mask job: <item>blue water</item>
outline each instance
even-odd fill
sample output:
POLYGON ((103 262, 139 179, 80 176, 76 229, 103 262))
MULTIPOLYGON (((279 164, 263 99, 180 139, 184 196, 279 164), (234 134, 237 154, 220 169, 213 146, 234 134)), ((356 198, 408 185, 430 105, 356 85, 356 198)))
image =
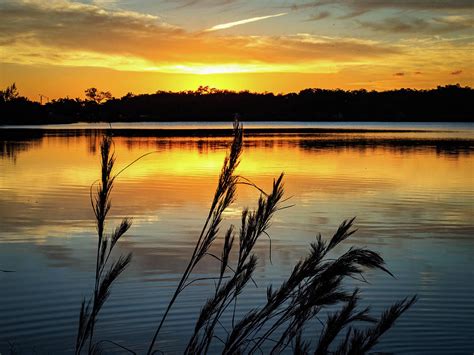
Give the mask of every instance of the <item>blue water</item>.
MULTIPOLYGON (((349 128, 357 131, 254 134, 249 130, 269 123, 250 123, 239 173, 266 189, 271 185, 272 178, 285 171, 286 194, 294 207, 278 212, 270 229, 272 240, 271 263, 268 239, 257 243, 259 262, 255 279, 259 288, 249 285, 239 301, 237 317, 263 302, 267 284, 277 286, 287 277, 293 265, 308 252, 308 245, 320 231, 327 239, 343 219, 356 216, 357 233, 335 252, 341 253, 352 245, 368 247, 382 253, 395 279, 380 272, 369 272, 366 277, 371 284, 357 284, 362 290, 362 305, 370 305, 375 316, 395 301, 417 293, 419 300, 396 324, 382 340, 377 350, 402 354, 471 354, 474 350, 474 144, 472 124, 422 123, 391 124, 379 123, 295 123, 300 128, 349 128), (379 129, 383 132, 358 132, 364 129, 379 129)), ((98 146, 101 134, 94 130, 105 125, 76 124, 65 127, 53 126, 24 130, 0 130, 0 269, 15 271, 10 273, 0 272, 0 353, 9 353, 10 346, 22 353, 69 353, 73 350, 80 302, 91 291, 95 258, 95 229, 89 201, 89 186, 98 176, 98 146)), ((125 215, 134 218, 133 227, 118 248, 122 251, 133 251, 134 257, 131 266, 116 285, 98 323, 96 339, 110 339, 143 353, 183 270, 206 215, 229 138, 206 134, 165 136, 148 129, 130 135, 125 128, 195 128, 196 123, 114 124, 117 167, 122 167, 145 152, 157 151, 120 176, 113 191, 109 230, 125 215)), ((213 289, 213 283, 202 281, 183 294, 159 337, 159 349, 167 353, 179 353, 192 330, 197 313, 213 289)), ((225 225, 238 222, 243 206, 254 207, 259 194, 247 185, 238 190, 238 200, 226 214, 225 225)), ((194 277, 215 276, 217 265, 212 259, 205 259, 194 277)), ((228 123, 210 123, 198 128, 228 128, 228 123)), ((223 321, 231 322, 227 314, 223 321)))

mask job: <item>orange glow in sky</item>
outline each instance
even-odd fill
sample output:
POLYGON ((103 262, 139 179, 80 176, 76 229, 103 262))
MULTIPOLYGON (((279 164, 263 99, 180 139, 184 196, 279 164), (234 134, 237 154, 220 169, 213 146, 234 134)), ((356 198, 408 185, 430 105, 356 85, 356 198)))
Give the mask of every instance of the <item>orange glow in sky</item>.
POLYGON ((149 93, 159 90, 190 90, 202 85, 223 89, 280 92, 298 91, 310 87, 353 89, 362 88, 380 90, 404 87, 429 88, 447 84, 473 85, 473 20, 472 5, 463 0, 456 0, 435 5, 425 1, 383 1, 272 1, 271 5, 263 1, 159 1, 155 2, 114 0, 75 1, 5 0, 0 3, 2 21, 0 35, 0 84, 3 88, 15 81, 21 93, 35 100, 40 93, 49 97, 83 97, 84 89, 94 86, 120 97, 128 92, 149 93))

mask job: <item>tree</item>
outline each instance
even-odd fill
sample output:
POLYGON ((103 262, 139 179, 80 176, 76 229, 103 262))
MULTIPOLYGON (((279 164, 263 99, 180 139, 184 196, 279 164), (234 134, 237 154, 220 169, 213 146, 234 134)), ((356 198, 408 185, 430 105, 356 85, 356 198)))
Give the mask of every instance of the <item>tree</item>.
POLYGON ((112 94, 108 91, 104 92, 105 91, 98 91, 97 88, 93 87, 85 90, 85 95, 87 100, 89 101, 93 101, 98 104, 99 104, 112 98, 112 94))
POLYGON ((122 96, 121 100, 122 99, 123 100, 127 100, 133 98, 135 96, 132 92, 128 92, 126 95, 122 96))
POLYGON ((9 86, 4 90, 0 90, 0 98, 5 102, 11 101, 18 98, 19 97, 19 93, 15 83, 13 83, 13 84, 9 86))
POLYGON ((210 90, 209 86, 201 86, 203 85, 199 86, 197 90, 196 89, 196 94, 198 95, 209 94, 210 90))

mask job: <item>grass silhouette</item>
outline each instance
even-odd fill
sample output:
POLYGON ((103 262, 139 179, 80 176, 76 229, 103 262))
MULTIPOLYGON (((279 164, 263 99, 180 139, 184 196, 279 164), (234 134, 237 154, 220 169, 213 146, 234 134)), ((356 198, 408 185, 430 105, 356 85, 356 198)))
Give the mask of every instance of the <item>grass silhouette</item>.
MULTIPOLYGON (((239 164, 243 142, 243 126, 235 121, 233 129, 233 140, 219 175, 217 186, 209 211, 191 256, 176 288, 163 314, 157 323, 146 354, 161 353, 159 335, 163 325, 181 293, 198 280, 215 280, 215 289, 197 316, 193 332, 183 350, 184 354, 206 354, 218 341, 221 354, 251 354, 265 351, 274 354, 291 351, 296 354, 363 354, 369 352, 379 341, 381 336, 392 327, 397 319, 416 302, 416 296, 398 301, 383 312, 378 318, 370 315, 369 308, 359 309, 360 292, 358 288, 348 290, 346 280, 360 276, 368 269, 378 269, 392 276, 380 255, 369 249, 352 247, 338 257, 328 257, 335 247, 346 241, 355 231, 353 227, 354 219, 344 221, 328 242, 319 235, 316 241, 310 245, 310 253, 295 265, 289 276, 278 288, 268 287, 264 304, 251 310, 240 319, 236 319, 238 297, 250 282, 255 282, 253 278, 258 260, 254 252, 255 245, 262 236, 269 237, 268 231, 273 215, 283 208, 284 187, 282 174, 273 181, 272 190, 267 193, 248 180, 234 173, 239 164), (234 202, 238 183, 256 187, 260 194, 255 210, 243 209, 241 217, 241 224, 238 230, 232 225, 225 231, 221 255, 208 252, 219 235, 224 211, 234 202), (204 257, 212 257, 221 263, 214 278, 193 278, 193 271, 204 257), (304 331, 310 329, 313 320, 330 311, 318 335, 313 331, 313 337, 304 336, 304 331), (216 326, 222 327, 227 333, 225 339, 216 334, 216 326), (230 314, 231 322, 224 324, 223 314, 230 314)), ((94 341, 94 329, 99 312, 110 294, 112 284, 130 263, 131 254, 121 256, 106 269, 114 246, 132 224, 126 217, 110 236, 104 235, 104 228, 110 205, 110 194, 117 174, 113 176, 114 156, 111 152, 112 140, 111 135, 105 135, 101 145, 101 179, 98 185, 95 198, 90 197, 96 219, 98 239, 94 290, 90 300, 82 302, 76 345, 76 354, 84 353, 86 342, 88 354, 100 353, 102 344, 107 342, 130 353, 137 354, 133 350, 109 340, 94 341)))
POLYGON ((116 244, 119 240, 128 230, 131 226, 131 220, 125 217, 119 226, 110 235, 106 235, 104 231, 107 216, 111 206, 110 196, 116 175, 113 175, 113 169, 115 161, 115 157, 111 149, 113 141, 111 135, 105 135, 101 144, 101 178, 97 188, 95 197, 92 196, 92 190, 96 183, 91 185, 91 203, 96 220, 97 236, 97 247, 94 290, 90 300, 83 300, 80 311, 76 341, 75 353, 79 354, 88 340, 88 353, 94 353, 98 351, 96 344, 94 342, 94 330, 98 315, 100 311, 110 294, 111 288, 114 282, 130 263, 132 254, 122 255, 115 261, 109 263, 109 259, 116 244))

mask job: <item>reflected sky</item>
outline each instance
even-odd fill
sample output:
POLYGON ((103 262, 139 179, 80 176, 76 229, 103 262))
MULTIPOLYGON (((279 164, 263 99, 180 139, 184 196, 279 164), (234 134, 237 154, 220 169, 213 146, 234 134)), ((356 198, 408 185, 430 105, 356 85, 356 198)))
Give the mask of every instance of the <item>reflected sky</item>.
MULTIPOLYGON (((388 216, 403 214, 395 198, 389 204, 390 197, 403 195, 409 205, 423 204, 434 197, 430 194, 436 191, 436 198, 456 196, 455 204, 461 203, 460 195, 472 189, 473 160, 471 156, 473 141, 468 139, 454 139, 452 135, 435 132, 416 139, 416 133, 343 133, 271 135, 261 134, 247 137, 242 161, 238 173, 265 187, 281 172, 286 173, 287 193, 300 201, 293 210, 306 208, 316 201, 349 194, 364 202, 385 200, 387 210, 384 214, 388 216)), ((2 232, 7 232, 27 229, 41 238, 51 230, 55 234, 60 233, 62 224, 79 228, 78 222, 90 223, 89 201, 83 197, 88 194, 90 184, 97 178, 98 150, 100 142, 100 131, 89 134, 76 132, 76 135, 39 135, 36 131, 31 138, 19 141, 5 141, 4 146, 16 147, 3 154, 0 209, 6 223, 2 232), (51 210, 57 210, 52 217, 51 210)), ((179 206, 196 203, 204 207, 214 191, 216 179, 224 157, 229 137, 161 137, 127 136, 118 131, 114 140, 117 171, 141 155, 153 152, 122 173, 116 184, 114 210, 115 214, 141 216, 146 220, 164 206, 179 206)), ((250 199, 256 192, 242 186, 243 203, 250 199)), ((465 218, 464 214, 455 216, 447 210, 445 218, 457 220, 465 218)))

